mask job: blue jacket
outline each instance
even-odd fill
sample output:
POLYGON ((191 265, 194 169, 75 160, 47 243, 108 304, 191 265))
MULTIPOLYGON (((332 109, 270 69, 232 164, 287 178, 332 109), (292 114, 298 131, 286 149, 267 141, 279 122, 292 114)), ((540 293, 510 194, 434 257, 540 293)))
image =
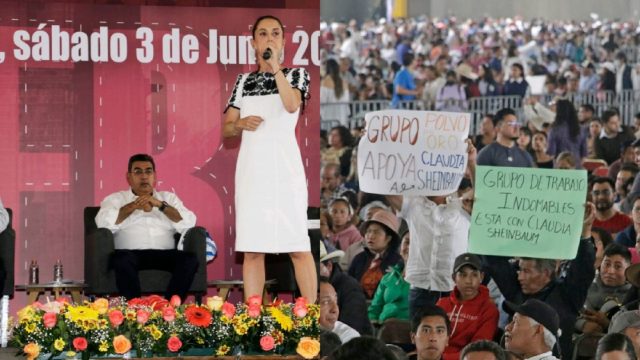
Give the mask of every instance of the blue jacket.
POLYGON ((625 246, 626 247, 635 247, 636 243, 636 237, 637 235, 633 224, 626 228, 622 231, 618 233, 615 239, 615 242, 625 246))

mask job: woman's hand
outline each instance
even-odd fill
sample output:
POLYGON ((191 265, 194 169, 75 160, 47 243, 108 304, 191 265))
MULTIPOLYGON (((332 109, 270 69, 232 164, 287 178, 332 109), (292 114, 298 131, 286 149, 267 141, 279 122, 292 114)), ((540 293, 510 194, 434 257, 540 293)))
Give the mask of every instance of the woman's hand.
POLYGON ((275 75, 275 73, 279 71, 281 69, 279 61, 280 57, 280 51, 282 50, 276 49, 275 45, 271 45, 267 47, 272 50, 271 51, 271 56, 268 60, 264 60, 270 72, 275 75))
POLYGON ((243 118, 238 118, 234 123, 234 127, 238 130, 240 130, 255 131, 258 127, 264 120, 260 117, 251 115, 243 118))

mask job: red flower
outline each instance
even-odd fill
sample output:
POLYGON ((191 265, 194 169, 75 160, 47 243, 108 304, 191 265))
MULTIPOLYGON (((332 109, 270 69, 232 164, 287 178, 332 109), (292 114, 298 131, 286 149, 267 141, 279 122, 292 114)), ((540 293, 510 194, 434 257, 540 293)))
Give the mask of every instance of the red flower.
POLYGON ((228 302, 225 302, 222 306, 221 310, 224 315, 228 318, 231 319, 234 317, 235 313, 236 310, 234 305, 228 302))
POLYGON ((174 321, 176 316, 176 314, 175 310, 171 306, 167 306, 162 310, 163 318, 165 321, 170 322, 174 321))
POLYGON ((117 327, 122 324, 124 320, 124 316, 122 312, 119 310, 113 310, 109 312, 109 320, 111 324, 113 327, 117 327))
POLYGON ((260 345, 263 351, 271 351, 274 347, 275 341, 273 337, 269 335, 265 335, 267 336, 263 336, 260 340, 260 345))
POLYGON ((86 338, 82 337, 77 337, 73 339, 73 345, 76 351, 83 351, 87 349, 88 344, 86 338))
POLYGON ((148 311, 142 310, 138 310, 136 314, 136 319, 139 324, 145 324, 148 320, 150 316, 150 314, 148 311))
POLYGON ((258 306, 262 304, 262 297, 259 295, 252 295, 254 296, 250 296, 247 300, 247 304, 250 306, 253 305, 258 305, 258 306))
POLYGON ((301 318, 307 315, 308 311, 307 306, 306 304, 298 303, 297 303, 294 305, 293 312, 298 318, 301 318))
POLYGON ((57 317, 55 313, 48 312, 43 315, 43 323, 46 328, 52 328, 56 325, 57 321, 57 317))
POLYGON ((178 337, 176 336, 171 336, 168 340, 167 344, 167 348, 172 352, 176 352, 182 347, 182 343, 178 337))
POLYGON ((207 327, 211 322, 212 318, 211 313, 207 310, 197 306, 189 306, 185 311, 185 317, 189 323, 195 326, 203 327, 207 327))
POLYGON ((249 304, 247 314, 252 318, 256 318, 260 316, 261 310, 261 309, 260 305, 252 305, 254 304, 250 305, 249 304))

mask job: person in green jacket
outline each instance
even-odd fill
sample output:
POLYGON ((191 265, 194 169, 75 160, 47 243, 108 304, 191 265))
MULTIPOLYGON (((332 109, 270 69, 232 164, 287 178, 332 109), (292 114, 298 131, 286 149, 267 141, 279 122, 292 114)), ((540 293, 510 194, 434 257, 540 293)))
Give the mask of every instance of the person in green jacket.
MULTIPOLYGON (((391 268, 391 271, 383 276, 377 288, 371 303, 368 309, 368 316, 372 323, 382 323, 386 320, 392 318, 405 320, 409 320, 409 310, 408 301, 410 285, 404 279, 404 267, 402 263, 391 268)), ((407 229, 401 236, 402 240, 400 250, 400 254, 405 264, 407 262, 408 256, 410 237, 407 229)))

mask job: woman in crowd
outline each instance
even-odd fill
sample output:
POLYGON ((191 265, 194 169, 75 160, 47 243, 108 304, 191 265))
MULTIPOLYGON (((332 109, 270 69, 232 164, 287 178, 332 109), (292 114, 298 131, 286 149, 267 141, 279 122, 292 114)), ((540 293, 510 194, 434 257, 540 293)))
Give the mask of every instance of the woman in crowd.
POLYGON ((330 243, 339 249, 344 250, 348 249, 349 246, 361 240, 362 238, 361 234, 352 222, 352 218, 354 214, 354 210, 349 200, 345 197, 340 197, 332 200, 329 204, 329 213, 332 225, 331 232, 329 239, 330 243))
POLYGON ((322 120, 338 120, 342 126, 348 127, 348 122, 350 114, 349 104, 350 98, 348 85, 346 80, 342 79, 338 62, 331 58, 326 61, 326 73, 321 83, 320 90, 320 102, 323 106, 320 107, 321 114, 320 115, 322 120))
POLYGON ((547 134, 542 131, 538 131, 533 136, 532 145, 534 156, 534 160, 538 168, 545 168, 552 169, 554 164, 553 157, 547 153, 547 134))
POLYGON ((568 100, 561 99, 556 102, 556 115, 555 120, 551 127, 548 140, 549 145, 548 150, 549 155, 555 156, 562 152, 568 151, 572 153, 576 161, 577 168, 581 168, 581 160, 587 157, 587 144, 586 133, 581 130, 576 110, 572 102, 568 100))
POLYGON ((340 165, 340 172, 341 176, 346 177, 350 173, 352 146, 353 138, 349 129, 343 126, 338 126, 331 129, 328 136, 328 141, 329 147, 325 148, 321 150, 321 163, 325 165, 330 163, 334 163, 340 165))
POLYGON ((400 252, 403 262, 393 266, 390 271, 383 276, 378 286, 368 311, 368 316, 372 323, 382 323, 388 319, 394 318, 398 319, 409 320, 409 310, 408 301, 410 285, 404 279, 404 265, 408 258, 410 235, 408 229, 403 232, 400 252))
POLYGON ((389 211, 381 210, 373 215, 371 219, 363 223, 361 230, 364 237, 364 251, 355 256, 347 273, 360 282, 368 299, 372 298, 383 275, 391 268, 395 265, 402 263, 402 258, 398 251, 400 240, 397 230, 399 225, 397 217, 389 211))

